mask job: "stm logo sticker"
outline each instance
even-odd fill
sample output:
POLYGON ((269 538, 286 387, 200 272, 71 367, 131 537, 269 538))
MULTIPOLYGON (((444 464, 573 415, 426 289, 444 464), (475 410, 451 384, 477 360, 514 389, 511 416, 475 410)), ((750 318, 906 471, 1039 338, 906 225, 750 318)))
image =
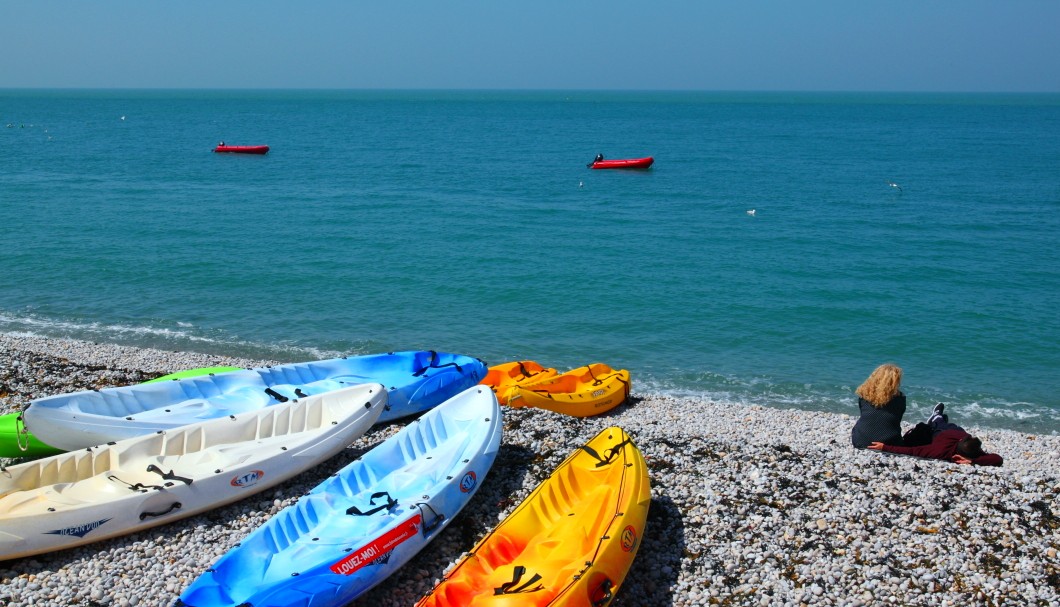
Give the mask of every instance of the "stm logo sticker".
POLYGON ((470 471, 464 475, 460 482, 460 488, 461 492, 468 493, 472 491, 476 487, 477 481, 477 475, 472 471, 470 471))
POLYGON ((90 532, 100 527, 111 519, 109 518, 76 526, 44 532, 45 534, 49 534, 65 536, 74 536, 82 538, 90 532))
POLYGON ((636 530, 631 526, 626 526, 621 535, 621 547, 624 552, 631 552, 636 546, 638 541, 636 530))
POLYGON ((234 477, 230 480, 230 485, 234 487, 245 488, 255 485, 265 476, 265 472, 262 470, 253 470, 240 476, 234 477))

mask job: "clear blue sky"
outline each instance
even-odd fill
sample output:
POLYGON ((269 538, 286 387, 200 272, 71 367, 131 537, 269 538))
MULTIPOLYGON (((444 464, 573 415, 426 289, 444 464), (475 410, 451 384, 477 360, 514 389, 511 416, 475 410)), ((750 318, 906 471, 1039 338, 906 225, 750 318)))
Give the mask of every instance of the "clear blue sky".
POLYGON ((0 88, 220 88, 760 90, 1060 92, 1060 0, 727 0, 607 0, 536 0, 517 2, 502 0, 262 0, 106 1, 6 0, 0 3, 0 88))

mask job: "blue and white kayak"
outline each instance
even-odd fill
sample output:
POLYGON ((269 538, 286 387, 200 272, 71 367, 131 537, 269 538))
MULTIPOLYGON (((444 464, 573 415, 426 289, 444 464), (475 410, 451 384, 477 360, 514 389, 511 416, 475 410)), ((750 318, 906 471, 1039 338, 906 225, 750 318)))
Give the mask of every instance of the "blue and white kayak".
POLYGON ((203 607, 250 605, 257 607, 320 607, 345 605, 391 575, 441 532, 477 491, 496 458, 502 434, 501 413, 494 393, 487 386, 476 386, 458 395, 413 422, 276 515, 223 556, 187 588, 177 601, 176 606, 203 607))
POLYGON ((468 356, 430 351, 407 351, 271 366, 168 381, 56 395, 33 400, 23 415, 25 427, 44 443, 65 450, 73 450, 155 432, 205 420, 258 409, 285 401, 365 383, 382 383, 388 391, 388 407, 379 418, 381 422, 423 412, 479 382, 488 370, 482 361, 468 356))
POLYGON ((6 468, 0 476, 0 561, 68 548, 146 529, 240 500, 274 486, 334 456, 366 432, 375 422, 386 405, 386 393, 380 384, 363 384, 278 405, 54 456, 6 468))

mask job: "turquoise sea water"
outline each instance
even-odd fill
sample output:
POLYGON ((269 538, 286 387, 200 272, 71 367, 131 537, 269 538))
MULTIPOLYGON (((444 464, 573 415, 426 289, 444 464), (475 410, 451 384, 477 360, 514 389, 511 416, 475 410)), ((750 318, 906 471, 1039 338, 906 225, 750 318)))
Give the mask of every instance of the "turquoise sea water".
POLYGON ((427 348, 472 354, 492 364, 520 358, 566 369, 597 361, 632 370, 636 392, 687 394, 797 408, 854 412, 852 391, 876 365, 890 360, 904 367, 912 417, 945 400, 956 421, 1050 433, 1060 428, 1060 96, 542 92, 0 91, 0 330, 297 361, 341 354, 427 348), (585 165, 600 151, 610 158, 655 156, 649 171, 590 171, 585 165), (213 154, 221 139, 230 144, 269 144, 273 150, 264 158, 213 154))

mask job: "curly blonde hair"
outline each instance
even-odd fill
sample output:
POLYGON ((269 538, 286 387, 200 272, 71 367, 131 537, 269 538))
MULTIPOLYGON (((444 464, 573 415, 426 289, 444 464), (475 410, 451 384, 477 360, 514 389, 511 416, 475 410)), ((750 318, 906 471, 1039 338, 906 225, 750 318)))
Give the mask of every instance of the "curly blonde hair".
POLYGON ((856 394, 877 408, 883 407, 894 397, 901 394, 900 387, 902 376, 901 368, 891 363, 885 363, 876 368, 868 378, 856 390, 856 394))

